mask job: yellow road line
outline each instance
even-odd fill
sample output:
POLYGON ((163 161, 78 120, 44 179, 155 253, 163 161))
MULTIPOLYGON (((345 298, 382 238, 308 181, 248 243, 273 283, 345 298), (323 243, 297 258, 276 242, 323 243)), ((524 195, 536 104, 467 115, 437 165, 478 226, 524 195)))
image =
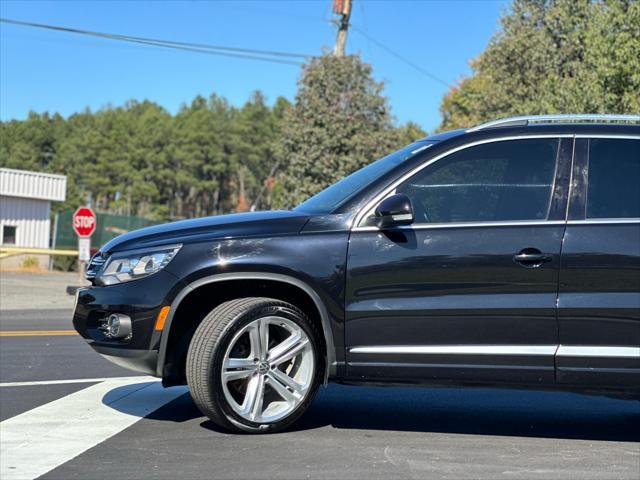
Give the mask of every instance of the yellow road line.
POLYGON ((78 250, 62 250, 48 249, 32 248, 10 247, 4 247, 0 247, 0 254, 2 258, 8 256, 26 254, 32 254, 55 255, 61 255, 78 256, 78 250))
POLYGON ((16 330, 14 331, 0 331, 0 337, 11 337, 34 336, 64 336, 77 335, 77 332, 74 330, 16 330))

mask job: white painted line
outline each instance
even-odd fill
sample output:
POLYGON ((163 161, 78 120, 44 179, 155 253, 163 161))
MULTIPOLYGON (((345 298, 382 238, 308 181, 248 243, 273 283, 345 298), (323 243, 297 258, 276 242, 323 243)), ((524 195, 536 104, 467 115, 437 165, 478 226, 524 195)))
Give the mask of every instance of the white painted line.
POLYGON ((157 379, 150 377, 134 377, 109 379, 6 420, 0 423, 0 476, 3 480, 34 479, 65 463, 132 425, 144 417, 187 391, 186 387, 163 388, 157 379))
POLYGON ((65 384, 88 383, 93 383, 102 382, 108 380, 133 381, 149 378, 144 376, 133 376, 131 377, 110 377, 96 378, 74 379, 53 380, 37 381, 13 382, 0 383, 0 388, 5 387, 37 386, 65 384))

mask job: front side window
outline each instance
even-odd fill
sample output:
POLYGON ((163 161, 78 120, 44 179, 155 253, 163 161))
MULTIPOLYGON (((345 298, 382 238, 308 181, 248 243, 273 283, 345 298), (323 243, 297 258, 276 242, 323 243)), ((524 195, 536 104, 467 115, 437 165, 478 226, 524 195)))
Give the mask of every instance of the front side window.
POLYGON ((640 140, 626 139, 591 139, 589 144, 588 177, 588 183, 586 205, 586 217, 594 219, 601 218, 640 218, 640 140))
POLYGON ((395 193, 403 193, 409 196, 413 205, 416 223, 494 222, 498 221, 543 220, 547 218, 552 195, 559 139, 553 138, 544 138, 493 142, 467 148, 445 157, 426 167, 397 188, 395 193))
POLYGON ((434 144, 435 142, 422 140, 411 144, 399 150, 368 165, 335 183, 300 204, 295 210, 315 214, 330 213, 350 197, 366 187, 370 183, 383 176, 391 170, 434 144))

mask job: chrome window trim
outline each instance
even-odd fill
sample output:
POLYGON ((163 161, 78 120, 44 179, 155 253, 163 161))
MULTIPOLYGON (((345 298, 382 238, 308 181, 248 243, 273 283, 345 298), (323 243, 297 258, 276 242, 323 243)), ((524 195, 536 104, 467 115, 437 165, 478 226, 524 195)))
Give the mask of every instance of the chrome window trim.
POLYGON ((618 346, 583 346, 561 345, 410 345, 406 346, 365 346, 349 348, 349 353, 360 354, 403 354, 432 355, 522 355, 545 356, 574 357, 619 358, 640 358, 640 347, 618 346))
MULTIPOLYGON (((438 223, 409 225, 394 227, 395 230, 420 230, 435 229, 452 228, 456 229, 463 228, 500 227, 513 227, 543 226, 565 225, 565 220, 554 220, 550 221, 542 220, 537 221, 513 221, 491 222, 471 222, 449 223, 438 223)), ((352 231, 357 232, 380 231, 379 227, 371 226, 353 228, 352 231)))
MULTIPOLYGON (((480 140, 456 147, 440 154, 428 161, 416 167, 402 176, 384 189, 357 212, 351 227, 351 231, 370 231, 368 226, 360 226, 367 213, 371 211, 378 203, 389 195, 399 185, 406 180, 430 165, 443 158, 459 151, 479 145, 503 141, 508 141, 528 139, 553 138, 574 138, 575 134, 540 134, 536 135, 522 135, 498 137, 480 140)), ((379 230, 379 229, 373 226, 374 230, 379 230)), ((484 222, 485 224, 491 222, 484 222)))
POLYGON ((581 139, 588 138, 586 139, 593 138, 597 138, 599 139, 604 138, 619 139, 623 139, 640 140, 640 135, 636 135, 614 134, 576 134, 575 137, 581 139))

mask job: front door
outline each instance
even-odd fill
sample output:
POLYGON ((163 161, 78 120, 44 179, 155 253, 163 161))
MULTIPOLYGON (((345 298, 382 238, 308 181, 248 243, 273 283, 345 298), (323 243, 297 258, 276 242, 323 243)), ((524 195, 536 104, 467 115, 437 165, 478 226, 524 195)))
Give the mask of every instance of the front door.
POLYGON ((426 163, 419 171, 393 188, 389 193, 406 193, 413 203, 415 224, 383 231, 362 222, 351 232, 347 264, 346 336, 348 376, 357 379, 448 382, 504 382, 528 384, 550 384, 554 382, 554 356, 557 346, 556 306, 561 245, 565 226, 566 189, 573 140, 569 138, 533 138, 492 141, 470 146, 426 163))

